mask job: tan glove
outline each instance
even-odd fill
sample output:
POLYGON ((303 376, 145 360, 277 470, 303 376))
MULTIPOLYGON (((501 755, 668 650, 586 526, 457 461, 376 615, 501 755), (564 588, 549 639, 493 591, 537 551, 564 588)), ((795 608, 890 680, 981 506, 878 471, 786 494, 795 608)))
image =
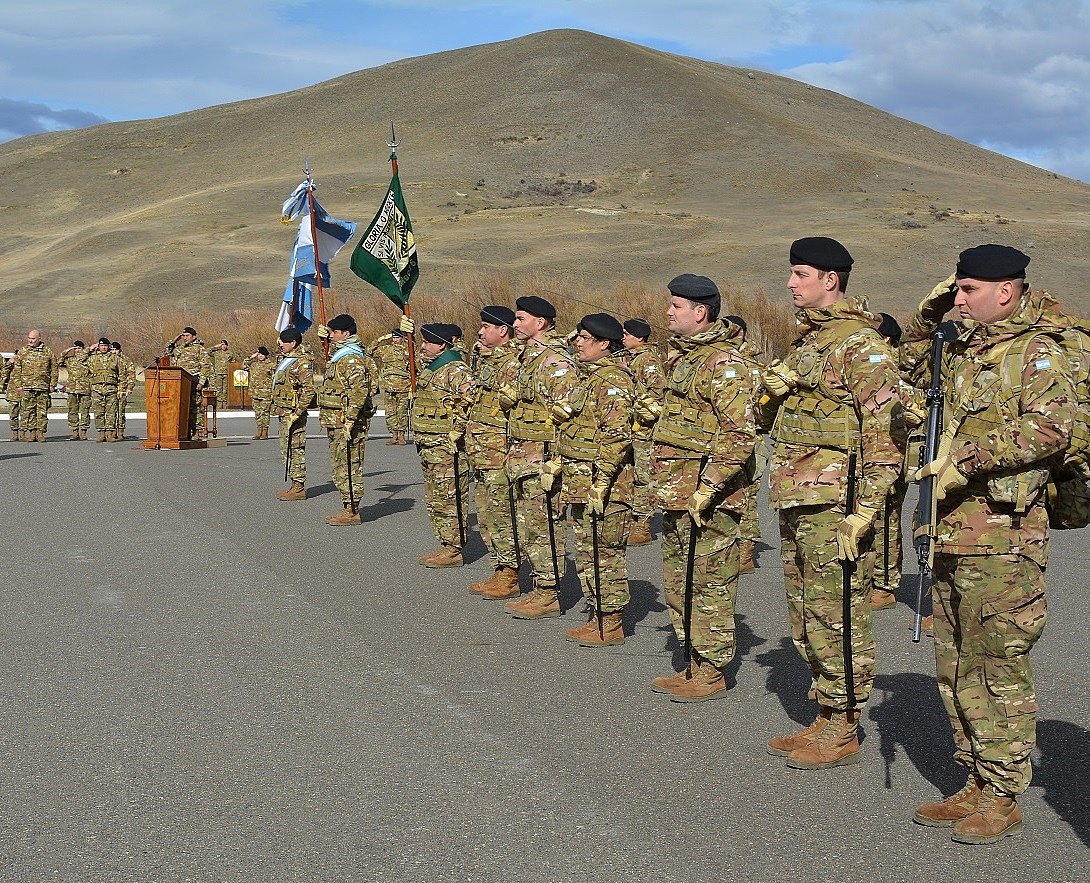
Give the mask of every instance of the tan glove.
POLYGON ((778 360, 768 365, 762 372, 762 382, 766 390, 776 397, 782 397, 788 395, 798 384, 798 374, 778 360))
POLYGON ((453 429, 448 434, 448 439, 450 442, 452 450, 457 450, 459 447, 464 436, 463 430, 453 429))
POLYGON ((515 406, 519 399, 518 390, 509 385, 502 385, 497 392, 498 401, 504 410, 509 410, 515 406))
POLYGON ((402 316, 399 322, 399 330, 410 335, 415 332, 416 324, 410 317, 403 315, 402 316))
POLYGON ((600 517, 604 516, 606 503, 609 491, 609 487, 605 485, 594 484, 588 493, 587 504, 588 509, 591 513, 600 517))
POLYGON ((838 524, 837 533, 838 558, 847 561, 856 561, 859 556, 859 544, 862 537, 873 525, 879 510, 875 508, 859 505, 856 513, 847 516, 838 524))
POLYGON ((951 275, 934 287, 930 293, 922 300, 918 307, 918 311, 925 321, 938 323, 954 307, 954 303, 957 292, 957 282, 955 273, 951 275))
POLYGON ((554 422, 558 424, 563 423, 571 419, 574 415, 572 408, 564 402, 555 402, 550 409, 550 414, 554 422))
POLYGON ((330 337, 330 330, 328 326, 324 324, 318 324, 316 333, 319 339, 325 340, 330 337))
POLYGON ((637 399, 634 404, 634 411, 641 424, 646 425, 650 425, 657 421, 662 412, 662 405, 656 398, 649 394, 645 394, 637 399))
POLYGON ((699 528, 705 527, 710 520, 710 511, 713 498, 716 493, 715 489, 701 483, 690 498, 687 509, 695 525, 699 528))
POLYGON ((968 482, 968 478, 957 469, 953 457, 949 454, 943 454, 918 470, 916 474, 916 480, 920 481, 926 477, 934 476, 934 497, 936 502, 940 502, 952 491, 965 486, 968 482))
POLYGON ((562 474, 562 462, 558 459, 553 459, 545 462, 542 466, 540 477, 540 481, 542 488, 546 494, 551 493, 558 477, 562 474))

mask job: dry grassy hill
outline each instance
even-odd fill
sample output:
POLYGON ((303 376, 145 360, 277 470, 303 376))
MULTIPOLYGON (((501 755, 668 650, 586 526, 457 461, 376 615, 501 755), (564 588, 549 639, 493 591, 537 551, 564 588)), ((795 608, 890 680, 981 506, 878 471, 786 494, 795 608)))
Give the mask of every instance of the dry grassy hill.
MULTIPOLYGON (((35 136, 0 145, 0 299, 9 320, 59 328, 78 320, 112 319, 151 305, 273 308, 283 288, 293 230, 278 224, 279 204, 300 179, 303 153, 311 157, 324 206, 339 217, 369 222, 389 178, 384 140, 391 118, 397 121, 403 184, 420 243, 423 274, 418 290, 436 293, 457 285, 463 270, 496 268, 592 285, 626 279, 657 284, 680 271, 703 272, 748 290, 783 291, 787 244, 798 235, 827 234, 844 240, 858 260, 852 284, 882 306, 904 309, 951 269, 957 250, 984 241, 1010 242, 1033 255, 1031 278, 1087 311, 1090 297, 1079 285, 1087 271, 1090 187, 966 144, 839 95, 776 76, 689 59, 578 31, 550 31, 515 40, 410 59, 355 73, 294 92, 152 120, 35 136)), ((334 267, 334 286, 353 296, 367 290, 347 269, 347 248, 334 267)))

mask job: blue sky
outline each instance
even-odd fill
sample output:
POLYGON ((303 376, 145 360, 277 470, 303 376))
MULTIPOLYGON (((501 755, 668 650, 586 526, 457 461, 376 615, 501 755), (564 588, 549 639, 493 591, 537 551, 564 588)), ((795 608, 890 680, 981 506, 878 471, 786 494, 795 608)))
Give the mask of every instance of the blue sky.
POLYGON ((933 128, 1082 180, 1090 178, 1090 0, 672 0, 555 0, 384 0, 266 0, 0 0, 0 141, 40 131, 162 115, 289 90, 396 59, 514 37, 551 28, 580 28, 712 61, 764 69, 829 88, 933 128))

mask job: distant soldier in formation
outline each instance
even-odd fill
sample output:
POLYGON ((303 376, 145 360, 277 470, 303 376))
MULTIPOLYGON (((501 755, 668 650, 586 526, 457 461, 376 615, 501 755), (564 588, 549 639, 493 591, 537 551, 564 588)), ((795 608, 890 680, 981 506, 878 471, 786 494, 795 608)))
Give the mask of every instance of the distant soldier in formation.
POLYGON ((466 508, 468 501, 468 465, 464 450, 466 416, 474 396, 474 382, 469 367, 454 346, 456 326, 440 323, 421 326, 422 347, 428 364, 418 377, 410 418, 411 427, 421 464, 427 509, 438 545, 437 551, 421 557, 420 563, 429 567, 462 567, 466 508))
POLYGON ((649 342, 652 327, 645 319, 633 318, 623 322, 623 345, 628 354, 628 365, 635 385, 632 442, 634 453, 634 492, 632 510, 633 522, 628 540, 629 546, 642 546, 652 543, 651 522, 655 506, 651 498, 651 452, 653 428, 662 404, 665 383, 662 358, 656 349, 649 342))
POLYGON ((50 393, 57 385, 59 365, 57 358, 50 348, 45 345, 38 330, 31 330, 27 336, 27 344, 18 350, 14 360, 13 375, 17 380, 18 386, 16 392, 20 395, 22 436, 24 441, 44 442, 46 438, 50 400, 50 393))
POLYGON ((408 426, 408 418, 412 395, 409 361, 408 339, 412 332, 398 327, 388 334, 378 338, 370 345, 369 352, 380 367, 380 385, 384 402, 386 426, 392 435, 386 445, 405 445, 408 426))
POLYGON ((68 423, 70 434, 70 440, 86 440, 90 422, 90 391, 86 366, 88 352, 83 340, 76 340, 73 344, 62 352, 58 361, 59 367, 67 371, 65 386, 68 398, 68 423))
POLYGON ((519 561, 516 552, 514 513, 514 492, 504 470, 507 449, 506 414, 499 400, 499 389, 513 387, 517 380, 519 361, 519 345, 513 341, 514 311, 505 306, 491 305, 481 309, 475 372, 475 391, 466 426, 465 448, 476 475, 475 502, 480 533, 488 549, 493 572, 488 579, 471 585, 470 592, 491 599, 505 599, 519 595, 519 561))
POLYGON ((217 399, 217 407, 221 409, 228 408, 229 399, 228 384, 228 377, 231 363, 237 360, 235 356, 230 350, 228 341, 224 338, 219 344, 209 349, 209 358, 211 363, 217 399))
POLYGON ((624 551, 628 543, 633 495, 633 472, 632 429, 634 384, 630 373, 613 355, 622 348, 623 327, 614 317, 599 312, 582 318, 573 341, 577 362, 577 383, 568 397, 554 404, 553 413, 558 423, 557 447, 562 467, 561 503, 570 506, 576 566, 588 615, 587 623, 567 631, 567 639, 588 647, 624 644, 623 612, 631 599, 624 551))
POLYGON ((811 674, 819 710, 814 722, 799 733, 770 740, 769 753, 787 757, 788 767, 817 770, 859 761, 858 712, 869 697, 875 674, 875 651, 870 602, 874 562, 874 526, 902 466, 904 429, 895 356, 876 330, 865 300, 845 294, 853 260, 843 244, 823 236, 797 240, 791 247, 789 287, 796 308, 797 337, 787 357, 764 371, 764 384, 769 393, 764 416, 775 419, 772 432, 775 444, 770 473, 771 505, 779 510, 781 545, 792 638, 811 674), (850 660, 846 661, 843 613, 845 578, 850 582, 850 660), (854 482, 855 501, 848 501, 849 482, 854 482))
POLYGON ((735 600, 739 568, 739 526, 749 479, 744 470, 753 453, 756 437, 753 408, 753 378, 739 348, 743 333, 739 326, 719 320, 722 299, 714 282, 708 277, 685 273, 673 279, 667 286, 670 296, 667 318, 672 335, 665 367, 665 395, 653 434, 652 471, 656 500, 663 509, 662 550, 664 569, 664 594, 678 641, 685 643, 685 592, 692 591, 690 632, 691 656, 682 672, 654 679, 652 689, 680 702, 696 702, 722 697, 727 688, 724 670, 735 654, 735 600))
POLYGON ((87 359, 86 365, 91 393, 91 405, 95 418, 95 424, 98 435, 97 442, 115 442, 119 440, 116 427, 117 411, 117 400, 121 371, 120 361, 116 352, 112 350, 109 339, 104 337, 99 340, 87 359))
POLYGON ((16 442, 21 440, 20 425, 20 406, 19 397, 16 391, 18 387, 17 377, 14 373, 14 358, 9 359, 5 358, 0 365, 0 385, 3 389, 8 403, 10 436, 9 441, 16 442))
POLYGON ((363 350, 357 332, 355 319, 349 314, 340 314, 329 321, 328 326, 331 351, 318 397, 321 425, 326 429, 329 439, 332 477, 342 499, 342 512, 326 517, 326 523, 333 525, 360 524, 360 501, 364 492, 364 459, 369 423, 374 411, 372 395, 378 381, 378 369, 374 359, 363 350))
POLYGON ((312 356, 302 343, 302 337, 298 330, 290 328, 279 333, 281 357, 274 373, 271 398, 271 410, 279 419, 279 432, 281 455, 285 460, 285 471, 291 486, 277 494, 277 498, 284 501, 306 500, 306 428, 309 408, 315 403, 315 391, 312 356))
POLYGON ((257 350, 243 361, 243 368, 248 374, 248 386, 257 425, 257 433, 252 437, 258 440, 267 439, 270 422, 272 385, 276 364, 270 357, 269 350, 264 346, 259 346, 257 350))
POLYGON ((208 352, 200 341, 194 328, 187 326, 167 348, 173 364, 186 370, 193 378, 190 406, 189 436, 198 440, 207 440, 206 416, 202 392, 211 382, 214 372, 208 352))
POLYGON ((111 348, 117 355, 119 362, 119 377, 116 404, 116 440, 120 441, 125 439, 127 407, 136 385, 138 377, 138 369, 134 361, 123 352, 121 343, 115 340, 111 342, 111 348))

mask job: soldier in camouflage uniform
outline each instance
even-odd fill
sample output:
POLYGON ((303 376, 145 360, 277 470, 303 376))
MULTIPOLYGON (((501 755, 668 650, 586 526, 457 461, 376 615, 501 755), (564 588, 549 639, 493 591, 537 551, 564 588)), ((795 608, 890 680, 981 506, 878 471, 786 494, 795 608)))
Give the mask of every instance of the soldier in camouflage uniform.
POLYGON ((273 377, 277 365, 269 357, 269 352, 266 347, 261 346, 244 361, 243 368, 248 374, 248 386, 257 425, 257 433, 252 437, 258 440, 267 439, 271 412, 270 401, 273 377))
POLYGON ((116 417, 115 421, 116 433, 116 441, 125 440, 127 409, 128 402, 132 395, 138 379, 138 370, 135 362, 124 353, 120 341, 111 341, 111 349, 117 354, 119 361, 119 378, 116 402, 116 417))
POLYGON ((554 418, 558 424, 557 447, 562 466, 561 502, 570 505, 576 566, 588 614, 587 623, 567 631, 567 639, 587 647, 624 644, 623 612, 631 599, 625 557, 631 517, 634 474, 632 440, 634 384, 631 374, 613 354, 622 349, 623 327, 614 317, 598 312, 581 319, 573 343, 576 355, 578 384, 569 396, 553 405, 554 418))
POLYGON ((23 440, 44 442, 46 437, 50 392, 57 384, 59 367, 57 358, 49 347, 45 346, 37 329, 28 333, 26 345, 18 350, 14 358, 13 376, 17 377, 20 399, 23 440))
POLYGON ((662 359, 656 348, 648 343, 651 333, 651 326, 645 319, 631 318, 623 324, 623 345, 628 354, 628 367, 635 385, 632 442, 634 454, 634 490, 632 510, 633 521, 628 540, 629 546, 643 546, 652 542, 651 523, 654 507, 651 497, 651 440, 657 412, 661 407, 665 384, 662 359))
POLYGON ((59 358, 59 367, 67 371, 65 386, 68 397, 68 424, 70 432, 70 440, 86 439, 90 421, 90 394, 86 366, 88 353, 83 340, 75 340, 73 345, 62 352, 59 358))
POLYGON ((321 425, 326 429, 329 438, 332 478, 342 497, 342 512, 326 517, 326 523, 333 525, 359 524, 361 520, 359 509, 364 490, 364 458, 369 422, 374 413, 372 393, 377 384, 378 369, 374 359, 363 350, 358 336, 354 318, 346 313, 332 318, 328 324, 331 354, 318 395, 321 425))
POLYGON ((1015 799, 1029 786, 1037 707, 1029 652, 1044 629, 1047 609, 1044 576, 1048 556, 1049 520, 1045 505, 1050 459, 1068 447, 1078 407, 1070 363, 1050 330, 1045 294, 1031 291, 1024 277, 1030 258, 1013 248, 986 244, 961 253, 955 274, 935 288, 915 313, 902 342, 902 366, 908 369, 927 360, 931 335, 947 311, 956 306, 960 314, 959 337, 945 349, 942 371, 947 411, 939 457, 919 471, 917 479, 933 476, 938 518, 933 585, 934 633, 938 687, 953 729, 955 759, 970 772, 966 786, 950 798, 917 807, 914 821, 931 826, 952 826, 954 841, 986 844, 1019 832, 1023 817, 1015 799))
MULTIPOLYGON (((756 444, 753 459, 747 466, 747 474, 752 478, 747 487, 740 527, 739 573, 753 572, 757 563, 757 548, 761 535, 758 500, 761 483, 767 463, 765 442, 762 435, 756 444)), ((748 325, 742 317, 733 314, 723 320, 739 326, 743 335, 739 350, 748 363, 753 382, 755 408, 762 392, 761 369, 764 359, 760 349, 747 339, 748 325)))
POLYGON ((214 347, 209 349, 209 358, 211 363, 217 399, 217 407, 221 409, 228 409, 228 377, 230 364, 238 359, 229 349, 229 342, 225 339, 214 347))
POLYGON ((684 613, 689 553, 693 551, 692 612, 690 631, 691 656, 682 672, 654 679, 650 688, 680 702, 697 702, 721 697, 727 691, 724 669, 735 655, 734 606, 738 575, 739 525, 748 479, 743 468, 752 455, 756 437, 753 408, 752 376, 739 350, 741 328, 718 319, 721 302, 720 294, 712 279, 684 273, 669 282, 670 303, 666 314, 672 335, 664 368, 666 383, 663 402, 655 425, 652 453, 652 480, 657 502, 663 508, 662 549, 664 569, 664 593, 678 641, 685 643, 684 613))
POLYGON ((91 393, 91 407, 94 413, 96 428, 98 435, 97 442, 114 442, 118 440, 116 423, 117 409, 117 398, 121 366, 117 353, 113 351, 107 338, 100 338, 87 359, 86 365, 91 393))
POLYGON ((493 572, 487 580, 469 585, 470 592, 491 599, 503 599, 519 595, 518 574, 520 563, 516 554, 514 526, 512 519, 514 493, 505 471, 507 418, 497 394, 505 386, 511 387, 517 382, 519 347, 512 339, 515 314, 510 308, 491 304, 481 309, 475 370, 476 387, 466 426, 465 447, 476 475, 475 502, 480 533, 488 549, 493 572))
POLYGON ((213 377, 213 367, 208 352, 198 338, 195 329, 187 326, 168 347, 172 363, 188 372, 193 378, 190 407, 189 437, 200 440, 207 439, 206 417, 202 390, 209 385, 213 377))
POLYGON ((520 549, 533 568, 533 588, 530 593, 505 604, 505 610, 517 618, 534 619, 561 616, 557 582, 565 569, 565 546, 566 525, 557 482, 561 469, 555 448, 555 429, 551 409, 558 399, 563 398, 577 379, 573 361, 567 353, 566 342, 554 332, 556 312, 552 304, 537 295, 517 298, 514 324, 516 339, 525 342, 519 358, 519 372, 516 385, 500 388, 499 401, 508 413, 508 452, 505 469, 515 491, 520 549))
POLYGON ((271 410, 279 419, 279 433, 281 456, 285 459, 286 473, 291 485, 276 495, 278 499, 286 501, 306 500, 306 430, 308 410, 315 402, 315 391, 312 356, 302 343, 302 335, 294 328, 287 328, 279 334, 281 357, 273 376, 271 398, 271 410))
POLYGON ((427 509, 439 547, 435 552, 421 557, 420 563, 429 567, 460 567, 463 563, 462 549, 464 544, 465 508, 468 497, 468 466, 463 445, 467 414, 474 395, 474 382, 469 367, 454 347, 455 326, 435 322, 421 327, 422 347, 428 364, 418 377, 410 418, 410 423, 421 464, 427 509), (458 510, 460 500, 461 518, 458 510))
POLYGON ((20 406, 19 397, 16 391, 18 387, 18 379, 14 371, 14 358, 9 359, 5 358, 0 366, 0 384, 3 388, 8 403, 10 436, 9 441, 15 442, 21 440, 20 425, 20 406))
POLYGON ((875 649, 869 600, 874 565, 873 528, 902 465, 904 432, 895 355, 878 334, 864 299, 845 295, 853 259, 841 243, 826 237, 810 237, 791 244, 789 288, 795 305, 798 336, 784 362, 770 364, 762 376, 770 397, 763 399, 763 421, 771 422, 774 445, 770 476, 770 504, 779 511, 781 546, 792 637, 811 674, 820 711, 812 725, 795 734, 770 740, 768 752, 787 757, 788 767, 817 770, 859 761, 858 710, 869 698, 875 674, 875 649), (843 617, 845 572, 850 575, 850 620, 852 696, 848 690, 843 617), (848 512, 849 463, 856 460, 854 504, 848 512))
POLYGON ((379 382, 383 396, 387 426, 391 436, 386 445, 405 445, 412 394, 409 364, 408 338, 410 333, 396 327, 390 334, 384 335, 372 342, 368 350, 379 366, 380 374, 379 382))

